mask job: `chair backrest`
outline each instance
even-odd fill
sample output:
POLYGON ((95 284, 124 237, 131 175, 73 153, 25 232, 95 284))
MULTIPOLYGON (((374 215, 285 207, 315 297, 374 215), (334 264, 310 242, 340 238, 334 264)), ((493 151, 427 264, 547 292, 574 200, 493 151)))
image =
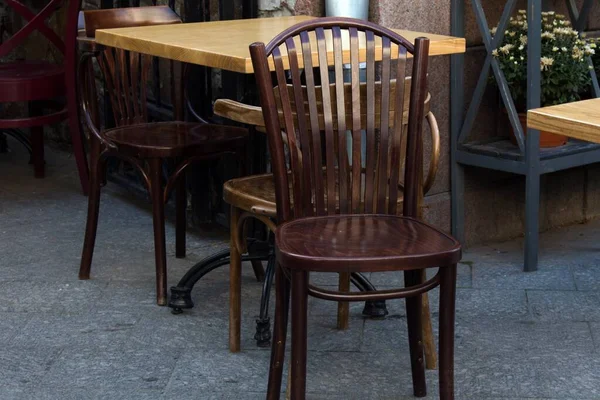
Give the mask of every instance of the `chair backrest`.
MULTIPOLYGON (((116 126, 122 126, 147 122, 148 116, 147 88, 153 56, 115 48, 101 46, 94 44, 93 51, 85 52, 82 56, 80 68, 82 81, 81 85, 83 94, 83 107, 86 114, 94 107, 91 103, 97 101, 95 97, 95 80, 92 64, 92 55, 96 58, 104 79, 106 92, 109 98, 116 126)), ((95 37, 96 30, 124 27, 174 24, 182 22, 176 13, 167 6, 156 6, 116 9, 84 11, 85 27, 87 38, 79 38, 81 47, 90 47, 90 38, 95 37)), ((172 99, 174 103, 178 98, 173 78, 175 73, 171 62, 171 79, 172 99)), ((94 119, 85 116, 89 124, 94 119)))
POLYGON ((51 43, 64 55, 68 52, 71 47, 75 48, 75 39, 78 13, 80 5, 80 0, 50 0, 37 14, 19 0, 3 0, 3 2, 24 20, 25 24, 13 35, 0 44, 0 58, 6 57, 16 48, 24 42, 35 30, 51 43), (66 30, 64 35, 55 31, 47 25, 47 21, 54 13, 65 5, 68 7, 67 12, 66 30))
POLYGON ((322 18, 301 23, 281 33, 267 45, 256 43, 249 46, 259 89, 275 181, 278 218, 279 222, 306 216, 340 213, 370 213, 397 214, 398 191, 404 188, 403 215, 416 217, 422 181, 422 127, 425 101, 427 94, 428 38, 417 38, 414 45, 396 33, 372 23, 346 18, 322 18), (404 82, 408 55, 413 55, 410 95, 405 97, 405 87, 394 82, 404 82), (409 101, 408 128, 403 135, 404 104, 409 101), (366 66, 366 81, 362 91, 360 82, 361 62, 366 66), (366 136, 365 154, 360 150, 363 125, 366 136), (350 85, 344 82, 344 68, 350 68, 350 85), (319 108, 323 108, 323 121, 319 117, 319 108), (317 78, 321 86, 330 90, 319 90, 317 78), (349 134, 352 146, 346 143, 349 134), (334 70, 330 79, 330 64, 334 70), (404 183, 400 181, 404 169, 404 183))

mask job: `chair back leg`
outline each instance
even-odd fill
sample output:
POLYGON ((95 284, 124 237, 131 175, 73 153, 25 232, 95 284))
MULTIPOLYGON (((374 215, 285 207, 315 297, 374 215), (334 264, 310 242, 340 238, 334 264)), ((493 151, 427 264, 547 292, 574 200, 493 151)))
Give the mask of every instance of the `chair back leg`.
POLYGON ((187 217, 186 215, 187 207, 186 175, 184 171, 176 184, 176 191, 175 195, 176 207, 176 258, 186 258, 186 233, 187 217))

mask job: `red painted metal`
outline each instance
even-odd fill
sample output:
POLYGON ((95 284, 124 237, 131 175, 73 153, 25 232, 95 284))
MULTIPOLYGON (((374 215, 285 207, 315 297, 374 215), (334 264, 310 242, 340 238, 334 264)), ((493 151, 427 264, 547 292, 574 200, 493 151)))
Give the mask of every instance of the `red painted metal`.
MULTIPOLYGON (((35 13, 19 0, 4 0, 5 4, 26 21, 25 25, 11 37, 0 45, 0 57, 5 57, 26 40, 35 30, 55 46, 64 56, 62 64, 43 61, 18 61, 0 64, 0 103, 19 102, 50 101, 58 97, 65 96, 68 104, 63 109, 44 115, 31 115, 27 118, 5 119, 0 121, 0 129, 19 128, 40 128, 45 125, 59 122, 68 118, 71 137, 83 191, 87 194, 88 182, 88 170, 79 122, 76 86, 76 46, 77 26, 80 0, 50 0, 39 12, 35 13), (64 39, 47 25, 48 18, 60 8, 68 6, 64 39)), ((35 165, 43 165, 43 146, 34 146, 32 157, 35 165)), ((36 177, 43 177, 44 173, 43 168, 36 168, 36 177)))

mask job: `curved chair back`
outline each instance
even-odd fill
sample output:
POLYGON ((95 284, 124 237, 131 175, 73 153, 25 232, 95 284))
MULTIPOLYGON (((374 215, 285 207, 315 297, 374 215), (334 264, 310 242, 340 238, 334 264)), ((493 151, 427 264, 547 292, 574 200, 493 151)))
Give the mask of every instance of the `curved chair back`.
MULTIPOLYGON (((97 103, 94 71, 92 65, 92 58, 96 58, 104 79, 106 93, 108 94, 116 127, 142 123, 148 121, 148 96, 147 89, 153 57, 151 56, 131 51, 98 45, 93 39, 98 29, 172 24, 181 23, 179 16, 167 6, 154 6, 84 11, 85 29, 87 37, 79 37, 80 47, 83 53, 80 62, 80 87, 82 91, 82 101, 85 119, 89 129, 99 137, 100 131, 95 102, 97 103)), ((179 99, 173 78, 171 82, 172 98, 174 103, 179 99)), ((171 64, 173 77, 173 64, 171 64)))
POLYGON ((400 188, 404 187, 403 215, 417 217, 419 193, 422 189, 422 125, 424 117, 424 103, 427 96, 427 74, 429 39, 417 38, 414 45, 396 33, 373 23, 345 18, 322 18, 301 23, 281 33, 268 44, 256 43, 249 47, 258 84, 275 180, 278 222, 308 216, 341 213, 364 213, 397 214, 397 202, 400 188), (405 82, 408 54, 413 56, 410 94, 405 95, 405 87, 394 82, 405 82), (409 102, 408 129, 403 132, 405 102, 409 102), (360 63, 366 65, 366 83, 360 84, 360 63), (360 149, 363 125, 366 133, 365 153, 360 149), (349 84, 344 82, 344 69, 349 67, 351 80, 349 84), (335 72, 330 80, 330 65, 335 72), (322 107, 324 119, 318 117, 322 107), (351 145, 346 144, 349 131, 351 145))

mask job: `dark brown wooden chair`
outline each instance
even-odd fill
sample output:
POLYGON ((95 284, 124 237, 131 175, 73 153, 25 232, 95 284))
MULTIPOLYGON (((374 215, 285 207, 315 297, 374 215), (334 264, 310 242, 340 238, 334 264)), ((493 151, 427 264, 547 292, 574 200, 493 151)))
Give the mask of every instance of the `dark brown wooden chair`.
POLYGON ((82 55, 80 65, 80 88, 83 100, 83 116, 90 134, 90 186, 87 225, 79 275, 80 279, 89 279, 98 220, 100 189, 104 181, 106 161, 107 157, 119 157, 138 169, 151 195, 153 213, 157 288, 157 304, 167 305, 167 282, 164 213, 164 204, 171 190, 176 186, 176 257, 185 257, 186 208, 187 204, 184 172, 187 166, 196 161, 212 159, 229 152, 237 152, 241 158, 245 153, 247 134, 245 129, 217 125, 183 122, 182 94, 173 78, 171 83, 175 122, 148 122, 147 85, 152 57, 132 52, 100 46, 93 39, 96 29, 147 25, 181 23, 179 17, 167 6, 87 11, 84 13, 87 37, 78 38, 82 55), (99 127, 93 59, 97 60, 105 82, 105 89, 109 96, 116 127, 104 130, 99 127), (163 176, 163 159, 173 159, 178 163, 172 175, 164 183, 163 176))
MULTIPOLYGON (((230 324, 229 328, 230 350, 235 353, 240 350, 241 336, 241 255, 247 251, 245 240, 245 222, 250 218, 258 219, 273 231, 276 214, 275 186, 272 173, 235 178, 226 182, 223 188, 223 198, 231 207, 231 253, 234 267, 230 269, 230 324)), ((230 99, 219 99, 215 102, 213 110, 216 115, 241 123, 255 127, 258 131, 266 131, 261 107, 244 104, 230 99)), ((440 136, 436 118, 430 110, 431 97, 428 93, 424 103, 424 110, 431 134, 431 152, 427 176, 424 181, 423 189, 426 194, 433 184, 438 167, 440 152, 440 136)), ((428 304, 424 304, 424 323, 427 327, 424 332, 424 338, 427 366, 435 370, 435 344, 432 336, 426 334, 431 332, 428 304)), ((349 321, 348 303, 339 303, 337 325, 339 329, 347 329, 349 321)), ((408 118, 408 110, 411 80, 409 76, 405 80, 404 96, 405 98, 403 124, 406 131, 408 118)), ((363 114, 366 100, 366 84, 361 84, 361 99, 363 114)), ((322 123, 324 113, 321 101, 317 108, 319 119, 322 123)), ((268 324, 267 310, 261 307, 261 318, 266 318, 268 324)), ((361 118, 361 128, 366 129, 366 119, 364 115, 361 118)), ((402 196, 398 196, 398 210, 402 210, 402 196)), ((345 101, 349 102, 352 96, 345 96, 345 101)), ((390 116, 393 117, 393 104, 390 110, 390 116)), ((349 91, 350 85, 346 83, 345 90, 349 91)), ((268 287, 262 293, 270 294, 268 287)), ((266 282, 270 283, 272 277, 268 276, 266 282)), ((263 303, 268 306, 269 302, 263 299, 263 303)), ((268 267, 267 275, 273 272, 268 267)), ((376 109, 380 110, 380 105, 376 103, 376 109)), ((321 87, 317 85, 316 90, 320 91, 321 87)), ((348 103, 346 107, 352 107, 348 103)))
POLYGON ((391 30, 364 21, 340 18, 325 18, 299 24, 281 33, 268 44, 256 43, 249 47, 257 80, 268 138, 275 184, 278 226, 275 234, 277 262, 275 322, 267 398, 272 400, 280 397, 290 295, 292 312, 291 400, 305 400, 307 348, 307 295, 339 302, 405 298, 414 394, 421 397, 426 395, 421 318, 421 294, 440 285, 439 387, 441 400, 453 399, 453 366, 456 265, 461 256, 461 246, 455 239, 416 218, 422 197, 422 125, 424 117, 424 101, 427 94, 428 38, 417 38, 414 45, 391 30), (404 271, 406 288, 358 293, 320 289, 309 284, 310 271, 345 273, 359 272, 404 271), (393 103, 395 110, 404 110, 404 86, 390 83, 404 80, 408 53, 412 56, 412 82, 409 101, 408 129, 403 136, 403 113, 377 112, 376 103, 385 111, 393 103), (366 102, 360 102, 359 65, 366 62, 366 102), (351 64, 352 89, 347 94, 343 82, 343 64, 351 64), (366 120, 366 156, 363 161, 360 149, 362 114, 366 120), (322 87, 332 87, 317 95, 313 66, 318 68, 322 87), (427 268, 440 268, 433 278, 425 280, 423 272, 427 268), (325 111, 322 127, 316 110, 320 100, 325 111), (334 61, 335 77, 330 83, 328 60, 334 61), (402 216, 398 216, 398 199, 403 190, 402 216), (352 147, 348 147, 345 139, 348 129, 352 137, 352 147), (301 68, 306 76, 306 91, 301 82, 301 68), (291 91, 286 83, 289 75, 292 81, 291 91), (314 60, 311 50, 319 52, 314 60), (307 108, 298 105, 308 103, 307 108))

